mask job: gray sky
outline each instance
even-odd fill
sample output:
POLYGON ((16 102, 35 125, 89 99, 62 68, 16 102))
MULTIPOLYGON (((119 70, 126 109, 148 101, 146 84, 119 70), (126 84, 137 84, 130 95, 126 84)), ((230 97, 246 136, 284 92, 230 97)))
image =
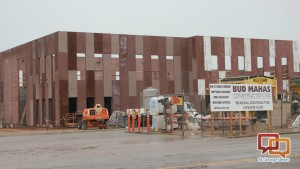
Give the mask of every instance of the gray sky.
POLYGON ((0 0, 0 52, 22 44, 57 31, 68 31, 89 32, 108 33, 127 34, 150 35, 173 36, 180 36, 187 37, 197 35, 211 36, 244 37, 275 39, 300 40, 300 0, 0 0))

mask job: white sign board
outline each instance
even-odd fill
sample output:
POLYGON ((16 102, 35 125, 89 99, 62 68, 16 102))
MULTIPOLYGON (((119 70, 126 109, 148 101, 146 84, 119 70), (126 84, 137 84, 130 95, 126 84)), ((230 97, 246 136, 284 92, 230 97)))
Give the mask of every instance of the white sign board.
POLYGON ((205 79, 198 79, 198 95, 205 95, 206 94, 205 91, 206 93, 205 88, 205 79))
POLYGON ((227 111, 264 111, 273 110, 272 89, 272 85, 246 84, 210 84, 210 104, 212 112, 227 111))

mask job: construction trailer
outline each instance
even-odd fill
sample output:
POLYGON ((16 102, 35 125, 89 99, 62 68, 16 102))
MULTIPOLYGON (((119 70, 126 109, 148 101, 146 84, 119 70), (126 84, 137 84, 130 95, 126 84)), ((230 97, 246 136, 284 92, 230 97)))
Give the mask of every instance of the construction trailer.
POLYGON ((150 118, 149 121, 151 128, 157 130, 155 131, 162 130, 168 132, 173 132, 173 128, 180 128, 187 127, 187 120, 189 115, 188 112, 193 111, 190 106, 188 111, 188 103, 185 102, 182 94, 174 94, 162 95, 158 96, 158 90, 152 88, 148 88, 144 90, 142 97, 143 100, 142 103, 143 108, 139 108, 127 109, 127 113, 128 121, 127 123, 128 127, 128 132, 131 132, 130 127, 133 127, 131 131, 134 131, 134 126, 140 127, 147 123, 148 128, 148 117, 150 118))

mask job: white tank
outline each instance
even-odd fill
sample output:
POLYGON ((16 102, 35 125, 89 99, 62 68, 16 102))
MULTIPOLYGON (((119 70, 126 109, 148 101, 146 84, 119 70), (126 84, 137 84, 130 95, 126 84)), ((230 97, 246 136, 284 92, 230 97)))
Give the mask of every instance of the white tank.
MULTIPOLYGON (((164 113, 164 107, 160 102, 159 104, 159 100, 164 99, 163 95, 158 97, 152 97, 150 100, 150 115, 159 115, 160 113, 164 113)), ((170 109, 166 109, 166 113, 176 113, 177 111, 177 107, 176 105, 172 105, 170 109)), ((170 99, 169 97, 168 99, 170 99)))
POLYGON ((150 100, 150 108, 149 106, 150 110, 150 115, 158 115, 158 114, 163 112, 163 108, 162 104, 157 101, 161 99, 164 97, 152 97, 150 100))
POLYGON ((153 97, 158 97, 159 95, 159 91, 156 89, 151 87, 147 87, 149 88, 144 89, 142 95, 142 107, 144 108, 148 108, 149 110, 150 106, 150 99, 153 97))

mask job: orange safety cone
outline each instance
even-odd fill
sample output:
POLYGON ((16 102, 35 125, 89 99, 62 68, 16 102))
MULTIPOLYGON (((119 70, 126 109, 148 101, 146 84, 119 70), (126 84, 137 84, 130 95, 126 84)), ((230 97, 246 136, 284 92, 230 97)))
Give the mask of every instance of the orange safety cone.
POLYGON ((132 132, 136 131, 135 130, 135 117, 136 116, 132 115, 132 132))
POLYGON ((141 121, 141 117, 142 116, 138 115, 138 133, 140 133, 140 127, 141 121))
POLYGON ((130 115, 128 115, 128 133, 130 133, 130 123, 131 125, 130 120, 130 115))
POLYGON ((171 111, 170 118, 170 123, 171 127, 170 131, 173 132, 173 113, 171 111))

